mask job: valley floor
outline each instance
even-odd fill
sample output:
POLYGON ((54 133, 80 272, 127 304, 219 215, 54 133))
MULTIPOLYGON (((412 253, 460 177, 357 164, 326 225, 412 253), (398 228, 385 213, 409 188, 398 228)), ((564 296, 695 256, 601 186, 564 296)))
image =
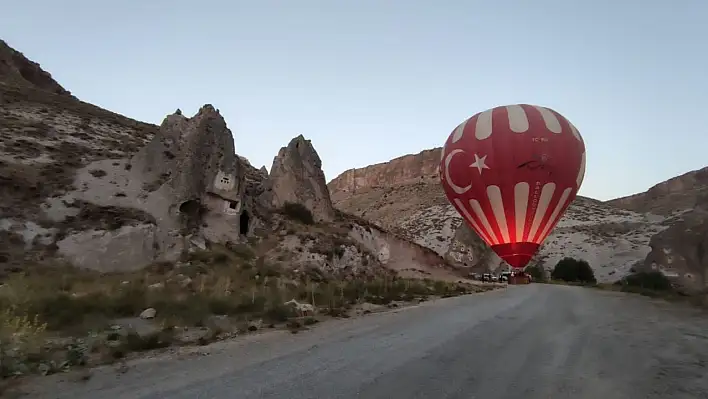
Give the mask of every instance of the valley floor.
POLYGON ((445 299, 391 312, 322 324, 304 333, 273 332, 215 344, 178 359, 174 355, 138 360, 120 374, 113 366, 95 370, 91 379, 81 382, 71 382, 63 375, 52 376, 38 381, 30 397, 45 398, 222 398, 537 398, 695 398, 708 396, 708 320, 702 310, 633 295, 576 287, 532 284, 479 294, 445 299))

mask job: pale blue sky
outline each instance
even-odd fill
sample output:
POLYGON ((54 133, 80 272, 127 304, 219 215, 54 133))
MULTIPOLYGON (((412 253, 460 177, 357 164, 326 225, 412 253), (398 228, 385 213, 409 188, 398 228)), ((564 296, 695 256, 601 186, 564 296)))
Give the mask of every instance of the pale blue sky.
POLYGON ((587 0, 407 1, 365 0, 235 1, 124 0, 120 1, 28 0, 3 4, 0 16, 0 37, 48 70, 63 86, 84 100, 139 120, 157 123, 178 107, 191 116, 203 103, 211 103, 221 110, 233 132, 238 153, 250 159, 254 166, 270 165, 278 149, 299 133, 312 140, 322 159, 328 181, 345 170, 442 145, 453 127, 473 114, 498 105, 522 102, 552 107, 570 119, 584 136, 588 154, 586 178, 580 194, 603 200, 643 190, 660 181, 708 164, 706 122, 708 105, 708 0, 587 0))

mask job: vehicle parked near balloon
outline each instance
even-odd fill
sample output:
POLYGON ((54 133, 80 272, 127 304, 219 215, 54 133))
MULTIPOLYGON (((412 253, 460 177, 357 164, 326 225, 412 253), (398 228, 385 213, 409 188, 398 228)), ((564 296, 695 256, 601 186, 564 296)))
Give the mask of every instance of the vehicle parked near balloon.
POLYGON ((586 158, 584 141, 577 128, 566 118, 550 108, 526 104, 515 104, 496 107, 474 115, 456 127, 450 134, 443 148, 439 167, 441 183, 448 199, 469 226, 496 253, 514 269, 524 268, 546 239, 575 197, 584 179, 586 158))

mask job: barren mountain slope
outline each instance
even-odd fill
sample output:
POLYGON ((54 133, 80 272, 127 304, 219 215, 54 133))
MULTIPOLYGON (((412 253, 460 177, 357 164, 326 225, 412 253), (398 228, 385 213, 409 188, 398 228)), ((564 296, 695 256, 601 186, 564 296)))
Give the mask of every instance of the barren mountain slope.
POLYGON ((71 95, 36 64, 0 42, 0 289, 0 358, 4 359, 0 377, 37 372, 51 373, 81 364, 99 364, 121 358, 131 352, 178 344, 204 343, 266 327, 288 326, 298 332, 302 322, 291 318, 323 313, 337 318, 364 311, 368 304, 376 308, 429 299, 431 295, 452 296, 495 289, 495 285, 468 282, 438 254, 357 217, 334 209, 314 144, 299 134, 276 153, 270 171, 255 168, 235 151, 234 137, 219 109, 207 103, 194 115, 186 116, 179 110, 165 117, 160 126, 142 123, 80 101, 71 95), (78 350, 73 342, 87 343, 78 350))
POLYGON ((607 201, 607 204, 622 208, 639 212, 651 212, 657 214, 666 215, 691 209, 708 203, 708 168, 703 168, 698 170, 692 171, 660 183, 652 187, 645 192, 607 201))
MULTIPOLYGON (((496 268, 500 262, 475 235, 470 233, 453 207, 449 205, 435 173, 440 155, 439 148, 417 154, 400 157, 391 162, 347 171, 329 183, 333 200, 338 208, 371 220, 439 253, 462 267, 474 266, 478 270, 496 268), (394 169, 411 166, 413 173, 404 173, 394 169)), ((664 229, 662 216, 647 215, 617 208, 592 199, 578 197, 568 210, 541 249, 537 257, 548 269, 564 256, 584 258, 591 263, 600 281, 612 281, 628 273, 632 266, 645 259, 650 250, 648 244, 651 236, 664 229)))
POLYGON ((645 192, 608 201, 609 204, 631 210, 649 212, 664 215, 668 218, 664 223, 668 228, 650 238, 650 245, 652 250, 643 263, 639 265, 640 270, 659 270, 672 279, 675 286, 684 293, 692 295, 703 295, 708 302, 708 259, 705 255, 705 250, 708 246, 708 168, 702 168, 673 178, 655 185, 645 192))
POLYGON ((256 246, 264 261, 294 267, 374 271, 381 266, 415 277, 459 278, 448 270, 443 259, 430 250, 332 209, 319 157, 310 141, 299 135, 277 153, 271 173, 252 167, 245 158, 234 154, 233 137, 218 109, 206 104, 193 118, 186 117, 179 112, 167 116, 160 127, 135 121, 76 99, 34 62, 0 40, 0 184, 0 271, 18 269, 29 263, 62 258, 79 267, 103 271, 131 270, 159 261, 174 261, 181 251, 203 248, 210 243, 244 242, 256 246), (303 203, 322 224, 309 226, 285 220, 278 213, 284 202, 303 203), (192 215, 191 206, 204 208, 192 215))
POLYGON ((20 52, 12 48, 4 41, 0 38, 0 82, 16 86, 40 89, 55 94, 59 94, 69 96, 71 94, 52 78, 51 74, 43 70, 39 64, 28 59, 20 52))
POLYGON ((41 210, 45 201, 59 196, 70 189, 77 169, 97 159, 129 156, 147 143, 157 130, 156 126, 136 121, 78 100, 72 96, 35 63, 0 41, 0 184, 3 188, 0 192, 0 260, 16 266, 27 260, 42 257, 48 248, 38 249, 32 242, 51 244, 54 240, 54 232, 49 229, 41 210))

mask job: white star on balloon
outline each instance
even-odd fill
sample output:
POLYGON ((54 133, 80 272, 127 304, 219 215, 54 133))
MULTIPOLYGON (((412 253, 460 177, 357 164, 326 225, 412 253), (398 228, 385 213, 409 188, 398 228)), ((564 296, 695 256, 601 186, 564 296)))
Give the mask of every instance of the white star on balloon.
POLYGON ((474 154, 475 159, 474 163, 469 166, 477 168, 481 176, 483 168, 484 169, 490 169, 490 167, 489 166, 485 164, 485 162, 487 155, 484 155, 484 156, 480 158, 477 154, 474 154))

